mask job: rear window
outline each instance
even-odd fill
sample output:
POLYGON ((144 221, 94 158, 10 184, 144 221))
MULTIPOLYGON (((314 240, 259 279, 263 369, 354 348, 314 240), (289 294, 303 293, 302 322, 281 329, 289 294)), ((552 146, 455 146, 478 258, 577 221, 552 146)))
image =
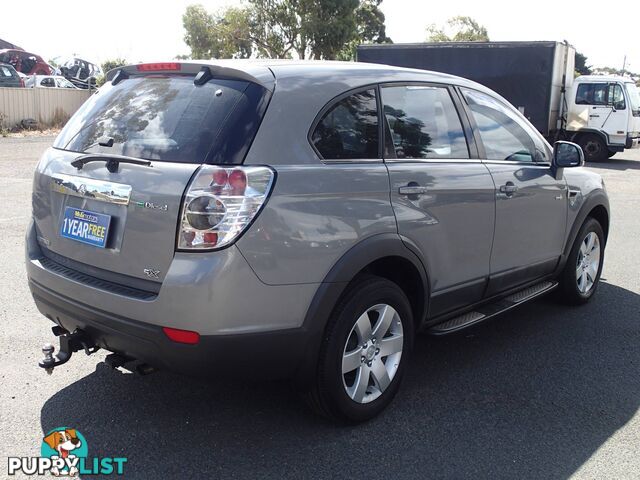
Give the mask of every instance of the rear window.
POLYGON ((358 159, 374 159, 379 157, 378 148, 378 120, 375 90, 368 90, 350 95, 333 105, 325 114, 315 129, 312 135, 312 142, 322 157, 327 160, 358 159))
POLYGON ((267 91, 263 87, 246 81, 214 79, 201 86, 194 85, 192 76, 172 75, 133 76, 114 85, 107 83, 78 110, 59 135, 54 144, 55 148, 77 152, 114 154, 153 160, 187 163, 241 163, 257 129, 267 103, 267 91), (98 145, 100 143, 109 143, 113 139, 112 147, 98 145))

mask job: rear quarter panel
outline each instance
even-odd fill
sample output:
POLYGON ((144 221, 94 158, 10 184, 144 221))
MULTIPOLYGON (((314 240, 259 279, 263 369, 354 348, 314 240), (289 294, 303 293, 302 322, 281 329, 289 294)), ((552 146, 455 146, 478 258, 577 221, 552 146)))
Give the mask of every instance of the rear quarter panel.
POLYGON ((244 164, 269 165, 277 171, 275 186, 265 208, 250 228, 236 244, 260 279, 267 284, 310 283, 321 282, 338 259, 359 241, 376 234, 398 232, 390 201, 388 172, 381 160, 371 162, 334 164, 323 163, 308 141, 309 130, 317 114, 327 102, 348 90, 376 82, 376 77, 368 75, 366 70, 350 78, 345 76, 332 76, 329 69, 324 80, 305 80, 294 74, 288 75, 286 70, 277 74, 277 85, 264 119, 244 164))

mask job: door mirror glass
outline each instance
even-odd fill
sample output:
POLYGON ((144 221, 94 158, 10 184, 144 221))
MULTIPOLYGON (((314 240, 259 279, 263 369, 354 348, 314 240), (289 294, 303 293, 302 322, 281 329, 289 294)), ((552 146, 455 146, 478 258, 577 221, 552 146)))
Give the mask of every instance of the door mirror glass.
POLYGON ((559 141, 554 144, 554 149, 553 164, 558 168, 562 168, 582 166, 584 163, 584 154, 580 146, 574 143, 562 141, 559 141))

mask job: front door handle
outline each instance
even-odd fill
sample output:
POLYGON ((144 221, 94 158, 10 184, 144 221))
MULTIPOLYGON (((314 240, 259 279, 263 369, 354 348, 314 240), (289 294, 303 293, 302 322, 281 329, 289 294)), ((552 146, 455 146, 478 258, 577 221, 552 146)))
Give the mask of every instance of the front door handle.
POLYGON ((500 192, 504 194, 508 197, 511 197, 518 189, 518 187, 512 182, 508 182, 504 185, 500 186, 500 192))
POLYGON ((408 185, 399 187, 398 192, 401 195, 419 195, 427 193, 427 188, 419 185, 412 182, 408 185))

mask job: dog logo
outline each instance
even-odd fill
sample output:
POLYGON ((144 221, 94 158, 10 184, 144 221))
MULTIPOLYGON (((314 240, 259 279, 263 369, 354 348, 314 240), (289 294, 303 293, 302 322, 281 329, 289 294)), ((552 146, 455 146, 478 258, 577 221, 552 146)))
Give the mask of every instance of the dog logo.
POLYGON ((52 475, 56 477, 67 476, 73 478, 88 475, 123 475, 127 461, 127 457, 99 457, 89 458, 87 442, 84 437, 77 429, 66 427, 59 427, 48 432, 41 441, 41 457, 8 457, 8 475, 13 476, 20 472, 26 475, 52 475))
POLYGON ((86 441, 80 432, 73 428, 60 427, 49 432, 43 439, 41 450, 42 457, 47 457, 53 460, 63 459, 65 467, 61 468, 53 467, 50 472, 55 476, 59 476, 64 475, 74 477, 78 475, 77 459, 87 457, 88 449, 86 441))

